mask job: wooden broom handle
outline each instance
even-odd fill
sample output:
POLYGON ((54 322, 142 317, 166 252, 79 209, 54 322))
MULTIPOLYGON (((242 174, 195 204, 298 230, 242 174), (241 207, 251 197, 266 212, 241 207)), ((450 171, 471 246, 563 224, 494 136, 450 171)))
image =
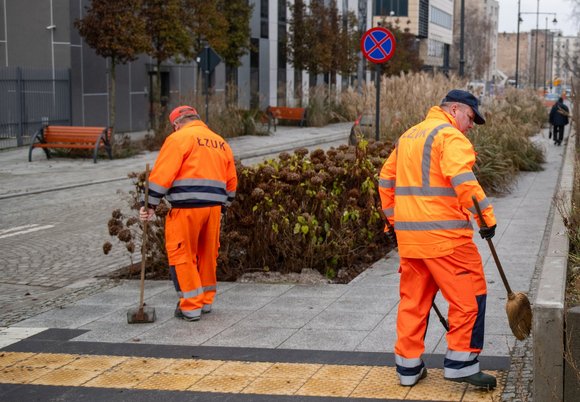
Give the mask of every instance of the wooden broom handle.
MULTIPOLYGON (((147 240, 148 218, 143 223, 142 246, 142 259, 141 263, 140 288, 140 311, 142 311, 144 304, 144 285, 145 269, 147 248, 147 240)), ((144 202, 145 210, 147 211, 149 207, 148 203, 149 195, 149 185, 148 181, 149 171, 149 165, 147 162, 146 167, 144 185, 144 202)))
MULTIPOLYGON (((491 239, 486 239, 495 262, 500 274, 502 280, 508 294, 508 295, 513 293, 507 279, 491 239)), ((475 208, 479 217, 481 224, 484 229, 488 227, 485 221, 483 216, 478 202, 475 196, 472 196, 472 200, 475 208)))

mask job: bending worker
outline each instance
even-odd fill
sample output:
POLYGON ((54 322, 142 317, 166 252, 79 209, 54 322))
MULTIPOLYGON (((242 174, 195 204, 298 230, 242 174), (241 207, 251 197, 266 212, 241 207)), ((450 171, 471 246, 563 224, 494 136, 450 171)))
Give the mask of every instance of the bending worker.
POLYGON ((444 362, 444 377, 448 380, 468 383, 480 387, 493 388, 497 385, 495 377, 481 372, 478 360, 484 341, 484 321, 487 292, 481 257, 472 239, 473 233, 469 211, 478 219, 471 197, 476 195, 488 227, 479 230, 485 240, 494 236, 496 224, 493 209, 472 171, 476 156, 472 145, 464 134, 476 124, 484 124, 485 120, 479 112, 477 99, 467 91, 453 90, 446 95, 441 104, 430 109, 424 121, 406 131, 399 139, 394 149, 380 171, 379 191, 383 210, 390 223, 394 226, 400 259, 400 301, 397 320, 397 340, 395 346, 396 367, 401 385, 412 386, 427 375, 422 358, 429 314, 438 289, 449 303, 448 319, 450 329, 446 336, 448 348, 444 362))
POLYGON ((156 207, 164 196, 171 205, 171 209, 166 218, 165 229, 166 248, 171 274, 179 299, 175 315, 188 321, 198 321, 202 312, 209 313, 216 293, 216 270, 219 242, 221 211, 223 206, 228 206, 234 198, 237 184, 237 177, 232 150, 222 137, 210 130, 200 119, 196 110, 189 106, 179 106, 170 113, 169 120, 175 131, 165 140, 149 177, 149 205, 141 208, 139 217, 143 220, 152 218, 156 207))

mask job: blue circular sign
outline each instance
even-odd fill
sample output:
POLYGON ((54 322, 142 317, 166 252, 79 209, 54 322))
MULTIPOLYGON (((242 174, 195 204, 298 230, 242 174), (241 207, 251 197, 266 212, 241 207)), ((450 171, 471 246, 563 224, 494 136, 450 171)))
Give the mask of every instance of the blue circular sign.
POLYGON ((396 44, 395 37, 388 29, 381 27, 377 27, 370 29, 364 33, 361 39, 361 50, 365 58, 371 62, 378 64, 386 62, 394 55, 396 44))

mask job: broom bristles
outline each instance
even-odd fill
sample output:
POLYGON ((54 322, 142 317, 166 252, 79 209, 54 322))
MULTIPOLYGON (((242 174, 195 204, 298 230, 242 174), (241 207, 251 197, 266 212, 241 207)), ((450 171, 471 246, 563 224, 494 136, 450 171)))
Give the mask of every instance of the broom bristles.
POLYGON ((530 303, 528 297, 523 293, 517 292, 508 294, 508 300, 506 304, 506 311, 510 328, 515 337, 519 340, 524 340, 530 335, 532 323, 532 312, 530 303))

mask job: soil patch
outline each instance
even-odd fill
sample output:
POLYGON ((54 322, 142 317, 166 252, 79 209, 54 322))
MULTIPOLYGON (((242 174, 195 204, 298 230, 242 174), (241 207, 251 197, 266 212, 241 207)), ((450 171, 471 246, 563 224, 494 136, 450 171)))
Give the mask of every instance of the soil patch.
MULTIPOLYGON (((268 283, 272 284, 277 283, 314 284, 348 283, 369 267, 371 265, 361 265, 347 269, 341 269, 334 280, 325 277, 317 271, 309 268, 305 268, 299 273, 290 273, 284 274, 279 272, 261 271, 247 272, 238 277, 233 281, 245 283, 268 283)), ((141 263, 135 263, 112 272, 104 277, 120 280, 140 280, 141 263)), ((145 279, 150 280, 171 280, 168 269, 155 269, 153 270, 146 268, 145 279)))

